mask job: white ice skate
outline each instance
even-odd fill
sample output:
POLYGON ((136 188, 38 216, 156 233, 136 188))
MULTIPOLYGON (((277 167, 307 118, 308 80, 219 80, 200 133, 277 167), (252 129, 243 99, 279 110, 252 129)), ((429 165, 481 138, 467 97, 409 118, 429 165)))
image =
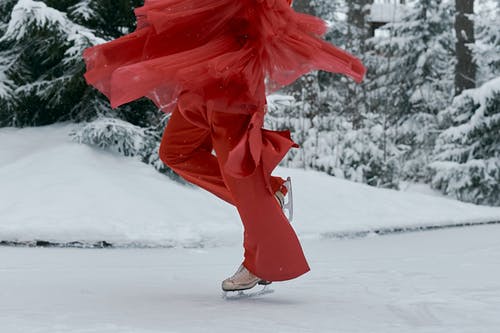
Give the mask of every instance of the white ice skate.
POLYGON ((228 299, 237 299, 241 298, 252 297, 272 293, 273 290, 268 289, 268 285, 272 283, 261 279, 257 277, 250 272, 241 264, 237 271, 231 277, 226 279, 222 282, 223 298, 228 299), (265 287, 263 289, 253 292, 245 292, 245 291, 253 288, 257 285, 262 285, 265 287))
POLYGON ((288 177, 286 181, 282 185, 287 189, 287 193, 286 197, 280 190, 275 193, 275 196, 284 212, 286 211, 288 213, 287 216, 289 221, 292 222, 293 220, 293 197, 292 188, 291 177, 288 177))

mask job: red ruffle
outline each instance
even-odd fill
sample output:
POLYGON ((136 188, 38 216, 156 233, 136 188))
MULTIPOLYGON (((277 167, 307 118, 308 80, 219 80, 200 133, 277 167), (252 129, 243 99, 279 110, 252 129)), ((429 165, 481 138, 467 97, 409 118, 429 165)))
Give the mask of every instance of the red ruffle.
POLYGON ((357 58, 321 39, 326 30, 325 22, 315 17, 298 13, 291 9, 287 0, 146 0, 145 5, 135 10, 138 26, 135 32, 112 41, 85 50, 84 56, 87 66, 86 80, 106 95, 114 108, 144 96, 151 99, 165 112, 171 111, 181 91, 195 91, 206 100, 218 104, 229 112, 248 112, 248 108, 260 107, 265 104, 266 81, 268 92, 289 84, 305 73, 317 69, 348 75, 358 82, 363 79, 365 68, 357 58))

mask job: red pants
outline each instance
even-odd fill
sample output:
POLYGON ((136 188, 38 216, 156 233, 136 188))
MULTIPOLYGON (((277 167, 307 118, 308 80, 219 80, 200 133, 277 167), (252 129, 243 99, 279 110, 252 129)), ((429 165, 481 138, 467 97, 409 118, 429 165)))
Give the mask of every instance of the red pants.
POLYGON ((160 159, 186 180, 205 189, 233 205, 237 208, 244 226, 244 266, 251 272, 260 278, 271 281, 279 281, 292 279, 306 273, 309 269, 298 239, 277 201, 274 194, 282 185, 283 179, 271 176, 266 170, 267 163, 264 159, 278 149, 281 137, 262 129, 262 117, 252 112, 239 114, 225 113, 211 108, 195 95, 184 94, 179 100, 179 104, 172 114, 164 133, 160 149, 160 159), (260 158, 255 162, 252 158, 260 158))

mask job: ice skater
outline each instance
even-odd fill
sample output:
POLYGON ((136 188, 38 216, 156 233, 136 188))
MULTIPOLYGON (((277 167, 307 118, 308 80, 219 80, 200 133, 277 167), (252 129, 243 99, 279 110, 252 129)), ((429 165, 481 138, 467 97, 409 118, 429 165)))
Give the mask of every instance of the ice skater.
POLYGON ((244 259, 234 275, 224 280, 221 287, 225 291, 247 290, 261 284, 294 279, 310 270, 298 239, 283 210, 290 184, 283 179, 270 175, 291 147, 298 146, 291 140, 289 131, 271 131, 262 128, 266 111, 266 94, 291 83, 304 74, 316 69, 345 74, 360 82, 365 75, 365 68, 357 58, 321 39, 326 30, 326 23, 313 16, 294 12, 289 0, 146 0, 145 5, 135 10, 137 21, 136 31, 110 42, 87 49, 83 54, 87 66, 86 81, 107 95, 113 108, 146 95, 160 108, 171 115, 163 136, 159 153, 162 161, 188 181, 209 191, 237 208, 244 228, 244 259))

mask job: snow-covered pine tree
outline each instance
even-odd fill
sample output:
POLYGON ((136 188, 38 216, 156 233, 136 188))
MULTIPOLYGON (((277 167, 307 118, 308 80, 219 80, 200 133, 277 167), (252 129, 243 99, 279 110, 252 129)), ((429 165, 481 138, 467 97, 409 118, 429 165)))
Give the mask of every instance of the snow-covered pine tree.
POLYGON ((362 84, 358 84, 345 77, 340 77, 335 81, 331 82, 330 90, 335 92, 340 97, 339 104, 339 112, 335 115, 338 128, 344 131, 336 145, 336 171, 343 177, 375 186, 388 187, 397 187, 398 168, 395 158, 398 154, 390 138, 390 129, 383 113, 378 113, 379 109, 373 105, 375 101, 368 88, 373 79, 379 64, 375 64, 370 57, 369 50, 371 46, 369 42, 371 30, 368 20, 372 1, 366 0, 347 1, 340 9, 341 13, 345 13, 345 21, 340 23, 336 34, 338 39, 344 42, 340 45, 360 58, 368 68, 367 76, 362 84))
MULTIPOLYGON (((345 48, 350 52, 358 56, 364 63, 367 49, 367 41, 370 37, 370 27, 367 18, 372 0, 355 0, 346 2, 346 17, 347 29, 345 32, 345 48)), ((364 116, 369 110, 369 100, 366 93, 366 80, 360 85, 344 77, 338 82, 346 87, 345 94, 344 111, 350 116, 354 129, 359 129, 366 126, 363 122, 364 116)), ((370 80, 371 70, 367 75, 367 79, 370 80)))
MULTIPOLYGON (((274 103, 282 97, 278 95, 270 97, 270 103, 276 106, 270 106, 270 111, 266 120, 269 127, 276 129, 290 129, 294 140, 302 146, 306 146, 306 141, 311 142, 317 136, 309 132, 314 131, 317 133, 320 129, 316 128, 320 118, 334 115, 325 106, 325 90, 329 83, 329 74, 313 72, 300 77, 293 85, 284 89, 282 93, 293 96, 294 100, 286 99, 286 105, 274 103), (323 76, 323 80, 319 79, 323 76)), ((310 149, 301 149, 290 152, 283 164, 296 167, 314 167, 314 160, 318 158, 316 148, 310 149)), ((331 2, 323 1, 319 3, 304 0, 294 1, 294 8, 295 10, 313 15, 331 13, 334 6, 331 2)))
MULTIPOLYGON (((381 187, 398 187, 393 181, 392 175, 396 174, 397 161, 394 157, 396 148, 389 144, 384 148, 381 144, 384 133, 381 125, 375 125, 376 121, 368 118, 364 121, 372 125, 354 130, 352 122, 338 111, 343 107, 330 101, 321 107, 331 111, 330 114, 323 113, 308 121, 300 117, 290 117, 289 115, 302 107, 301 103, 288 96, 275 95, 268 97, 269 107, 267 121, 268 127, 279 130, 289 128, 302 131, 304 138, 301 149, 294 154, 289 154, 284 164, 290 167, 310 168, 328 173, 337 177, 381 187)), ((374 115, 365 115, 367 118, 374 115)))
MULTIPOLYGON (((150 101, 143 99, 125 105, 115 110, 111 110, 106 99, 102 100, 104 113, 95 120, 84 124, 73 132, 74 139, 80 142, 112 151, 128 156, 134 156, 151 165, 161 172, 168 174, 172 178, 180 180, 160 159, 158 153, 161 137, 168 118, 163 115, 150 101)), ((92 29, 96 35, 107 40, 118 38, 122 35, 132 32, 135 28, 135 18, 133 14, 133 9, 142 5, 144 0, 80 0, 68 8, 68 16, 75 21, 92 29)))
MULTIPOLYGON (((13 91, 13 82, 8 78, 7 71, 13 58, 12 52, 0 42, 0 127, 3 120, 7 120, 10 116, 13 91)), ((17 0, 5 0, 0 3, 0 38, 3 36, 8 27, 8 20, 13 7, 15 6, 17 0)))
POLYGON ((69 14, 73 20, 90 28, 96 32, 96 35, 107 40, 113 39, 132 32, 135 28, 135 23, 134 8, 142 6, 145 0, 80 0, 69 8, 69 14))
POLYGON ((12 106, 7 114, 0 121, 0 126, 32 126, 49 124, 59 121, 73 119, 83 119, 91 117, 97 113, 96 96, 94 92, 87 88, 82 77, 84 68, 81 59, 81 53, 84 48, 102 41, 94 35, 92 31, 69 20, 66 14, 48 6, 43 2, 28 0, 19 0, 10 11, 9 20, 0 40, 0 49, 6 50, 2 52, 3 72, 11 87, 11 92, 7 100, 12 106))
POLYGON ((450 103, 453 95, 454 52, 453 19, 453 3, 449 0, 418 0, 410 5, 400 21, 388 24, 383 28, 388 32, 370 40, 372 51, 367 58, 367 62, 372 70, 372 80, 367 83, 371 99, 371 105, 375 112, 383 115, 385 125, 393 129, 394 143, 404 153, 400 155, 401 179, 424 180, 426 177, 426 166, 435 141, 437 125, 436 114, 450 103))
MULTIPOLYGON (((295 99, 294 107, 285 110, 286 114, 284 116, 289 119, 290 117, 295 118, 300 118, 300 122, 295 123, 291 128, 294 140, 301 146, 307 139, 307 132, 309 128, 313 126, 312 119, 318 115, 320 100, 320 90, 318 78, 318 72, 315 71, 304 75, 291 85, 285 88, 284 92, 294 97, 295 99)), ((294 9, 298 12, 305 13, 311 15, 316 16, 316 10, 315 3, 308 0, 297 0, 293 2, 294 9)), ((308 164, 306 161, 307 157, 305 156, 306 152, 302 149, 298 150, 291 150, 289 158, 295 161, 296 166, 304 167, 308 164)))
POLYGON ((98 31, 96 31, 91 23, 96 21, 95 17, 98 15, 95 11, 92 5, 92 0, 78 0, 73 2, 73 4, 67 6, 66 12, 68 16, 72 21, 76 23, 87 27, 93 30, 95 34, 99 36, 98 31))
POLYGON ((476 43, 472 47, 474 53, 474 57, 478 71, 476 79, 478 86, 496 77, 500 76, 500 23, 500 1, 484 0, 475 0, 478 1, 477 11, 475 15, 476 43))
POLYGON ((157 149, 165 123, 162 119, 163 115, 150 101, 143 99, 112 110, 107 99, 84 81, 83 74, 85 70, 82 53, 85 48, 120 36, 133 30, 135 22, 133 8, 142 5, 143 1, 131 0, 98 1, 94 0, 6 0, 0 4, 0 113, 0 126, 33 126, 49 124, 60 121, 89 121, 73 132, 75 140, 130 156, 135 156, 163 171, 168 170, 159 159, 157 149))
POLYGON ((500 135, 500 77, 487 82, 477 89, 466 90, 454 99, 453 104, 439 114, 440 123, 444 130, 438 137, 434 154, 435 162, 429 165, 432 172, 432 186, 444 193, 460 200, 476 203, 500 206, 500 135))
POLYGON ((178 181, 183 182, 177 175, 160 160, 159 153, 159 148, 162 134, 167 122, 168 117, 164 116, 156 125, 152 125, 148 127, 142 127, 120 119, 102 116, 90 122, 83 122, 70 133, 74 141, 80 143, 85 144, 129 157, 134 157, 147 164, 149 164, 159 171, 178 181))
POLYGON ((135 156, 142 151, 145 145, 146 137, 145 129, 131 124, 122 120, 106 117, 102 117, 90 123, 83 124, 78 130, 71 133, 75 141, 105 149, 126 156, 135 156))
MULTIPOLYGON (((144 162, 152 165, 159 171, 167 174, 172 178, 179 179, 159 158, 158 153, 160 141, 167 119, 150 101, 143 99, 129 103, 114 110, 110 109, 108 101, 100 96, 103 106, 102 116, 91 122, 83 125, 73 133, 75 139, 82 142, 126 155, 138 157, 144 162)), ((114 39, 131 32, 135 29, 135 18, 133 9, 142 5, 144 0, 80 0, 68 8, 68 15, 72 20, 92 29, 96 35, 106 40, 114 39)))

